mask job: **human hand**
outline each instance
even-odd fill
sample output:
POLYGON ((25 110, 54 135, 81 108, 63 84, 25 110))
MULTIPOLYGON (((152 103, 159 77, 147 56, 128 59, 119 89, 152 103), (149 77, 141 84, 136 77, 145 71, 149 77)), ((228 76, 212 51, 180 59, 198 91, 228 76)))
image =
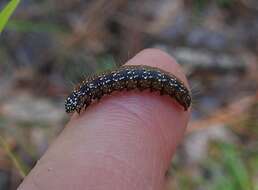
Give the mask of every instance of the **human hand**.
MULTIPOLYGON (((165 174, 170 165, 170 161, 175 151, 177 145, 182 138, 190 115, 190 109, 186 112, 168 96, 157 96, 157 94, 143 91, 145 92, 125 92, 117 93, 104 97, 99 103, 91 105, 87 110, 79 115, 75 113, 68 124, 60 135, 26 178, 19 188, 20 190, 41 189, 53 190, 62 189, 67 189, 80 190, 84 189, 97 190, 103 189, 108 190, 129 190, 133 189, 142 190, 152 189, 159 190, 163 189, 166 183, 165 174)), ((178 64, 164 52, 154 49, 148 49, 141 52, 125 64, 138 65, 142 64, 160 68, 174 74, 187 85, 187 81, 178 64)))

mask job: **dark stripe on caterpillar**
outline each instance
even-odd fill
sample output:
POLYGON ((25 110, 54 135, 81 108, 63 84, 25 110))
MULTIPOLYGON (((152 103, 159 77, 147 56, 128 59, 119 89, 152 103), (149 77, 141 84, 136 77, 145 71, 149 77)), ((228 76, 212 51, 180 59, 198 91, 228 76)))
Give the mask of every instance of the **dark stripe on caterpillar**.
POLYGON ((133 66, 123 66, 114 70, 105 72, 99 75, 91 76, 87 78, 77 85, 74 90, 67 98, 65 104, 65 109, 67 113, 70 113, 76 111, 80 113, 81 109, 84 108, 86 109, 94 100, 99 100, 105 95, 111 94, 114 91, 131 90, 137 89, 141 91, 149 89, 151 91, 159 91, 161 95, 168 95, 175 100, 183 107, 185 111, 190 107, 191 103, 191 96, 189 91, 182 82, 178 78, 171 74, 167 72, 160 69, 148 66, 138 65, 133 66))

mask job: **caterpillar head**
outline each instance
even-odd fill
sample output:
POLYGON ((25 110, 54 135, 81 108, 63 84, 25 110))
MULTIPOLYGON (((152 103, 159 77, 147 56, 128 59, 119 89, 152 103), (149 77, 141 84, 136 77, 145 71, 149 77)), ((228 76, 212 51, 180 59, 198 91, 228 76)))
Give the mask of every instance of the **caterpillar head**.
POLYGON ((75 91, 70 95, 68 96, 65 102, 65 109, 67 113, 71 113, 78 110, 80 105, 80 99, 77 92, 75 91))

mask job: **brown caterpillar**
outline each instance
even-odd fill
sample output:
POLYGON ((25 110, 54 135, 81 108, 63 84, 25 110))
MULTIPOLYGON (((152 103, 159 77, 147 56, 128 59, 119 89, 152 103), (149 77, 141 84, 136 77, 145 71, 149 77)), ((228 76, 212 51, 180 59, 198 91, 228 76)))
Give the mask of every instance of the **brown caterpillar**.
POLYGON ((167 72, 160 69, 148 66, 139 65, 137 66, 123 66, 114 70, 105 72, 99 75, 89 77, 82 81, 67 98, 65 104, 65 109, 67 113, 76 111, 80 114, 81 109, 84 108, 86 109, 95 99, 99 100, 102 96, 110 94, 115 91, 130 90, 137 89, 141 91, 148 89, 151 91, 159 91, 161 95, 168 95, 174 99, 186 110, 190 107, 191 103, 191 96, 189 91, 180 80, 173 75, 167 72))

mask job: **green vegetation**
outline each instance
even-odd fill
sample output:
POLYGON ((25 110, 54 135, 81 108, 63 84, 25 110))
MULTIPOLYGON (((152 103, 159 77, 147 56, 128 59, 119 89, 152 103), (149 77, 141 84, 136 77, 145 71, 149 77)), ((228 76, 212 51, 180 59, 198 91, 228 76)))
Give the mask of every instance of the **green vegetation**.
POLYGON ((217 141, 212 143, 209 147, 209 152, 208 157, 199 164, 200 169, 193 172, 189 170, 188 166, 177 166, 176 171, 176 178, 179 183, 180 189, 186 190, 191 189, 197 189, 201 187, 205 189, 212 190, 256 190, 258 187, 256 183, 255 177, 258 171, 258 154, 257 150, 255 151, 251 148, 247 149, 246 147, 217 141), (199 173, 201 175, 195 175, 199 173))
MULTIPOLYGON (((202 0, 194 0, 193 3, 193 7, 196 12, 201 12, 205 9, 206 5, 207 5, 211 2, 210 1, 202 0)), ((235 0, 215 0, 212 2, 216 3, 218 7, 223 8, 228 8, 232 7, 235 2, 235 0)))
POLYGON ((213 189, 216 190, 218 189, 225 190, 233 189, 238 190, 244 189, 247 190, 251 190, 252 183, 248 173, 247 164, 246 166, 247 160, 243 159, 244 150, 240 150, 235 146, 237 145, 222 143, 216 143, 213 148, 213 152, 217 152, 219 154, 214 158, 219 164, 220 162, 223 170, 224 175, 220 175, 215 178, 215 184, 213 189))
POLYGON ((0 33, 2 32, 8 21, 10 17, 15 10, 20 1, 21 0, 11 0, 6 6, 0 13, 0 33))
POLYGON ((13 30, 20 32, 40 32, 55 33, 62 34, 66 32, 66 29, 60 27, 54 24, 46 22, 35 22, 23 20, 9 20, 11 21, 7 24, 7 28, 13 30))
POLYGON ((233 5, 235 1, 233 0, 216 0, 217 5, 222 8, 229 8, 233 6, 231 5, 233 5))

